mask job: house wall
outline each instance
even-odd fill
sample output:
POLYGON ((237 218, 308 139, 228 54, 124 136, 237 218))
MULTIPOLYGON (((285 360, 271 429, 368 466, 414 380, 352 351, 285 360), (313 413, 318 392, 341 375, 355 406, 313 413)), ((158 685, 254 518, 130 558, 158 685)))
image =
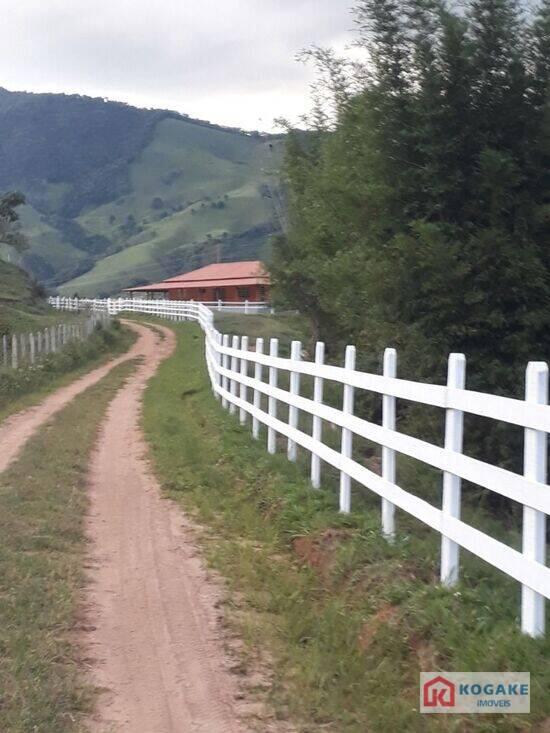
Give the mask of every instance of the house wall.
POLYGON ((188 287, 169 291, 169 298, 172 300, 191 300, 209 302, 220 300, 234 302, 257 302, 269 300, 269 285, 262 286, 255 284, 241 287, 229 286, 198 288, 188 287))

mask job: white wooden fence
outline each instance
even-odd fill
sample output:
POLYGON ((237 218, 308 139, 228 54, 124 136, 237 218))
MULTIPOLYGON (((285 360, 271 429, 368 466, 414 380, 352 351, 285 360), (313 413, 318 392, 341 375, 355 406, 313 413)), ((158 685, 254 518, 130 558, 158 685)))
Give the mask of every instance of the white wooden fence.
POLYGON ((89 317, 76 323, 66 323, 56 324, 38 331, 27 333, 20 333, 8 335, 4 334, 1 341, 2 359, 1 363, 3 367, 16 369, 33 365, 49 354, 62 350, 68 343, 78 340, 82 341, 89 337, 93 332, 97 323, 109 321, 110 317, 107 312, 93 311, 89 317))
POLYGON ((461 546, 521 583, 521 629, 531 636, 542 636, 545 630, 545 599, 550 597, 550 570, 546 565, 546 516, 550 511, 550 488, 547 484, 547 436, 550 431, 550 408, 548 404, 548 364, 531 361, 526 370, 525 401, 465 389, 466 358, 461 353, 449 356, 447 387, 396 378, 397 353, 392 349, 385 350, 382 374, 365 373, 355 370, 355 347, 347 346, 343 367, 324 365, 324 344, 317 344, 314 361, 303 360, 300 342, 293 342, 290 359, 278 357, 278 339, 270 339, 268 354, 264 352, 264 339, 257 339, 252 350, 247 337, 221 335, 214 327, 214 310, 198 303, 171 301, 114 300, 92 302, 91 308, 147 313, 176 320, 198 320, 205 334, 205 356, 214 394, 244 424, 250 420, 253 438, 259 439, 259 424, 267 426, 267 450, 275 453, 277 434, 286 437, 288 458, 295 462, 299 446, 311 456, 311 482, 314 489, 320 487, 323 462, 340 471, 340 511, 350 512, 352 479, 381 497, 381 530, 389 542, 395 535, 395 507, 407 512, 441 534, 440 580, 445 586, 453 587, 459 579, 461 546), (462 454, 464 413, 523 427, 525 436, 523 476, 462 454), (517 550, 461 520, 461 483, 463 479, 523 505, 522 551, 517 550), (444 448, 396 431, 396 402, 398 398, 445 410, 444 448), (397 484, 396 468, 397 453, 417 459, 443 472, 443 491, 440 509, 397 484), (352 459, 353 436, 359 436, 380 445, 382 453, 381 476, 352 459), (360 389, 382 396, 382 425, 378 425, 354 415, 354 395, 360 389), (323 402, 323 387, 326 380, 343 385, 343 402, 340 410, 323 402), (330 423, 341 428, 340 451, 323 442, 323 423, 330 423), (300 379, 303 374, 314 379, 313 400, 300 395, 300 379), (312 435, 298 429, 298 412, 312 415, 312 435), (278 387, 278 372, 290 373, 289 390, 278 387), (280 403, 288 406, 288 420, 282 420, 277 411, 280 403), (267 411, 262 408, 262 394, 267 398, 267 411))
MULTIPOLYGON (((137 297, 129 299, 117 298, 98 299, 70 298, 57 296, 49 298, 49 303, 59 309, 79 311, 84 308, 91 308, 97 310, 105 310, 109 312, 119 312, 121 303, 125 303, 125 309, 140 312, 151 312, 147 307, 158 308, 160 303, 176 303, 182 301, 171 301, 165 298, 157 300, 137 297), (136 302, 134 307, 127 304, 136 302)), ((267 302, 243 301, 226 301, 218 300, 201 302, 201 304, 220 312, 231 312, 248 314, 273 313, 271 305, 267 302)))

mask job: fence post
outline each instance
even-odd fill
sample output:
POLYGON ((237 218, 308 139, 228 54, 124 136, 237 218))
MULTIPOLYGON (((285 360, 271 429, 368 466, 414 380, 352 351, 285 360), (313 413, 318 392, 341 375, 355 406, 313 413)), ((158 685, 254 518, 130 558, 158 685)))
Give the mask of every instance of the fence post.
MULTIPOLYGON (((341 470, 340 477, 340 512, 345 513, 349 513, 351 509, 351 477, 341 470)), ((353 438, 352 431, 346 428, 342 428, 341 441, 341 453, 343 457, 352 458, 353 438)), ((354 387, 344 383, 343 394, 343 407, 342 412, 345 414, 353 414, 354 406, 354 387)), ((356 350, 354 346, 347 345, 345 355, 345 369, 351 371, 355 370, 356 358, 356 350)))
MULTIPOLYGON (((248 359, 242 358, 240 362, 240 376, 248 376, 248 359)), ((248 392, 246 385, 242 383, 240 385, 240 391, 239 395, 241 400, 247 402, 248 392)), ((241 340, 241 351, 245 352, 248 351, 249 345, 249 340, 247 336, 243 336, 241 340)), ((247 416, 247 411, 241 407, 240 410, 240 424, 242 425, 246 424, 247 416)))
MULTIPOLYGON (((219 351, 222 341, 222 337, 220 333, 216 331, 212 331, 210 337, 213 344, 212 350, 213 352, 213 368, 215 372, 215 376, 214 395, 215 399, 220 400, 220 395, 217 388, 222 387, 222 378, 220 373, 220 369, 222 362, 222 356, 219 351)), ((183 316, 179 317, 183 320, 183 316)))
POLYGON ((51 326, 50 341, 50 349, 52 353, 55 353, 57 349, 56 329, 55 326, 51 326))
POLYGON ((218 300, 218 304, 217 309, 218 311, 222 311, 222 302, 219 298, 218 300))
MULTIPOLYGON (((395 534, 395 505, 383 497, 381 510, 382 530, 383 534, 389 541, 393 541, 395 534)), ((383 395, 382 402, 382 426, 389 430, 396 431, 396 398, 390 395, 383 395)), ((396 483, 396 457, 394 449, 382 446, 382 477, 392 483, 396 483)), ((383 370, 383 376, 390 378, 396 378, 397 358, 397 351, 393 348, 387 348, 384 353, 383 370)))
POLYGON ((3 365, 6 369, 8 366, 8 337, 5 333, 2 337, 2 341, 3 361, 3 365))
MULTIPOLYGON (((299 395, 300 387, 300 372, 290 371, 290 394, 295 395, 299 395)), ((288 420, 289 427, 294 428, 298 428, 298 421, 299 413, 298 408, 291 404, 289 405, 288 420)), ((291 348, 291 362, 299 362, 301 358, 302 345, 300 341, 292 341, 291 348)), ((297 459, 297 446, 294 440, 288 439, 287 448, 287 454, 288 460, 295 462, 297 459)))
MULTIPOLYGON (((458 582, 459 574, 459 545, 442 534, 441 543, 441 564, 440 577, 443 585, 451 587, 458 582)), ((442 508, 443 514, 460 519, 461 511, 461 478, 449 472, 443 472, 443 493, 442 508)), ((463 411, 447 409, 445 417, 445 450, 461 453, 463 446, 463 411)), ((466 360, 464 354, 454 353, 449 356, 447 387, 451 389, 464 389, 465 383, 466 360)))
MULTIPOLYGON (((546 560, 546 514, 524 505, 523 515, 522 552, 527 559, 544 564, 546 560)), ((525 428, 524 447, 524 476, 532 481, 547 483, 547 436, 545 432, 525 428)), ((521 617, 521 631, 533 637, 543 636, 545 631, 545 598, 527 586, 522 584, 521 617)), ((527 368, 525 398, 527 402, 548 405, 548 365, 543 362, 530 362, 527 368)))
MULTIPOLYGON (((321 485, 321 460, 318 455, 312 452, 311 459, 311 481, 313 489, 319 489, 321 485)), ((324 382, 322 377, 316 376, 314 379, 314 386, 313 401, 317 404, 322 404, 323 400, 324 382)), ((312 427, 312 436, 314 440, 322 442, 322 419, 314 413, 312 427)), ((320 366, 324 364, 325 352, 325 344, 317 341, 315 351, 315 364, 320 366)))
MULTIPOLYGON (((274 454, 276 451, 276 433, 275 429, 268 425, 267 449, 269 453, 274 454)), ((277 414, 277 401, 274 396, 269 395, 268 402, 268 413, 270 417, 276 418, 277 414)), ((269 385, 276 388, 278 380, 278 371, 276 367, 270 366, 269 369, 269 385)), ((278 355, 278 339, 272 338, 270 341, 270 356, 276 358, 278 355)))
POLYGON ((36 352, 39 356, 42 352, 42 335, 41 331, 38 331, 36 335, 36 352))
MULTIPOLYGON (((254 415, 252 422, 252 434, 254 439, 259 439, 260 420, 254 415)), ((254 389, 253 394, 253 404, 255 408, 259 410, 261 406, 261 393, 258 389, 254 389)), ((255 380, 260 381, 262 380, 262 375, 263 369, 261 363, 255 362, 254 375, 255 380)), ((264 348, 264 342, 263 338, 256 338, 256 354, 263 354, 264 348)))
POLYGON ((29 349, 30 361, 31 365, 34 365, 35 361, 35 338, 33 333, 29 333, 29 349))
MULTIPOLYGON (((222 379, 222 387, 226 392, 229 388, 229 381, 227 376, 223 374, 222 379)), ((226 354, 222 354, 222 364, 223 368, 227 370, 229 365, 229 358, 226 354)), ((229 345, 229 335, 225 334, 222 339, 222 344, 226 349, 229 345)), ((227 409, 228 406, 228 400, 224 395, 222 398, 222 406, 227 409)))
POLYGON ((18 345, 17 336, 14 334, 12 337, 12 341, 11 358, 12 368, 18 369, 18 345))
MULTIPOLYGON (((231 356, 231 372, 234 374, 238 372, 239 368, 239 359, 235 356, 231 356)), ((237 382, 235 379, 231 379, 231 383, 230 391, 232 396, 237 396, 237 382)), ((232 338, 232 349, 237 350, 239 349, 239 343, 240 341, 239 336, 234 335, 232 338)), ((231 401, 229 408, 230 414, 235 414, 237 409, 235 404, 231 401)))
POLYGON ((249 313, 249 303, 248 299, 245 300, 244 313, 247 314, 249 313))
POLYGON ((20 334, 20 343, 19 362, 22 367, 24 363, 26 358, 26 345, 25 336, 24 334, 20 334))

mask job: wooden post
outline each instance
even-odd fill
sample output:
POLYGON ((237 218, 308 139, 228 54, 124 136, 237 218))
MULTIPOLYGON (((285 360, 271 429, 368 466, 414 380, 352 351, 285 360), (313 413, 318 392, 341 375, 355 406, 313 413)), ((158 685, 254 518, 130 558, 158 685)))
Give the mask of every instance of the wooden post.
MULTIPOLYGON (((312 452, 311 459, 311 481, 313 489, 319 489, 321 485, 321 460, 318 455, 312 452)), ((324 381, 322 377, 316 376, 314 379, 314 390, 313 399, 316 404, 322 404, 323 400, 324 381)), ((313 415, 312 432, 313 439, 320 442, 322 441, 322 419, 317 415, 313 415)), ((315 352, 315 363, 320 366, 324 364, 325 352, 325 344, 322 342, 317 342, 315 352)))
MULTIPOLYGON (((341 470, 340 477, 340 512, 345 513, 349 513, 351 509, 351 477, 341 470)), ((353 440, 353 433, 348 429, 342 427, 341 444, 341 455, 347 458, 352 458, 353 440)), ((354 406, 354 387, 344 383, 343 394, 343 408, 342 410, 344 414, 353 414, 354 406)), ((354 346, 347 345, 345 355, 345 369, 349 371, 354 371, 356 362, 356 350, 354 346)))
MULTIPOLYGON (((267 447, 269 453, 274 454, 276 451, 276 433, 275 429, 269 426, 268 428, 267 447)), ((277 400, 270 395, 268 399, 268 413, 270 417, 276 418, 277 414, 277 400)), ((273 387, 277 387, 278 377, 278 371, 276 367, 269 366, 269 385, 273 387)), ((270 356, 276 358, 278 355, 278 339, 272 338, 270 341, 270 356)))
POLYGON ((12 368, 18 369, 18 343, 17 336, 14 334, 12 337, 12 341, 11 358, 12 368))
POLYGON ((3 364, 4 368, 8 368, 8 360, 9 356, 8 349, 8 337, 5 333, 2 337, 2 344, 3 360, 3 364))
MULTIPOLYGON (((240 362, 240 376, 247 376, 248 372, 248 361, 243 357, 240 362)), ((242 382, 240 385, 240 399, 247 402, 247 395, 248 391, 246 386, 242 382)), ((241 351, 244 352, 248 351, 249 345, 249 340, 247 336, 243 336, 241 340, 241 351)), ((246 424, 247 414, 246 410, 241 407, 240 410, 240 424, 242 425, 246 424)))
MULTIPOLYGON (((239 360, 237 356, 231 356, 231 371, 234 375, 238 372, 239 368, 239 360)), ((237 396, 237 382, 235 379, 231 379, 231 386, 230 391, 232 396, 237 396)), ((232 338, 232 349, 237 350, 239 349, 239 336, 234 335, 232 338)), ((235 404, 231 401, 229 408, 230 414, 235 414, 237 409, 235 404)))
POLYGON ((36 350, 38 356, 42 353, 42 332, 38 330, 36 338, 36 350))
MULTIPOLYGON (((522 551, 526 558, 544 565, 546 561, 546 514, 524 505, 523 517, 522 551)), ((525 429, 524 438, 524 476, 528 479, 545 484, 547 480, 547 433, 531 429, 525 429)), ((545 632, 545 598, 527 586, 522 584, 521 617, 521 628, 523 632, 533 637, 543 636, 545 632)), ((528 403, 548 405, 548 386, 549 376, 548 365, 543 362, 530 362, 527 368, 525 398, 528 403)))
POLYGON ((26 343, 25 336, 24 334, 20 334, 20 342, 19 363, 22 367, 26 359, 26 343))
MULTIPOLYGON (((395 506, 386 499, 382 498, 381 518, 383 534, 389 541, 393 541, 395 536, 395 506)), ((390 395, 383 395, 382 402, 382 424, 384 428, 395 431, 396 427, 396 398, 390 395)), ((396 457, 395 450, 382 446, 382 477, 392 483, 396 483, 396 457)), ((383 376, 390 378, 396 378, 397 358, 396 350, 392 348, 387 348, 384 353, 383 370, 383 376)))
POLYGON ((36 354, 35 353, 35 338, 33 333, 29 333, 29 351, 30 361, 31 365, 34 365, 35 361, 36 354))
MULTIPOLYGON (((227 376, 222 376, 222 387, 225 391, 229 391, 229 381, 227 376)), ((228 369, 229 362, 229 358, 226 354, 222 354, 222 364, 224 369, 228 369)), ((225 348, 229 347, 229 335, 225 334, 222 338, 222 343, 225 348)), ((227 409, 228 406, 228 401, 226 397, 222 397, 222 406, 227 409)))
MULTIPOLYGON (((222 356, 218 350, 222 343, 222 335, 218 332, 213 332, 212 339, 215 345, 214 349, 214 361, 215 379, 215 383, 218 388, 222 386, 222 378, 220 373, 220 369, 222 362, 222 356)), ((214 389, 214 395, 217 400, 220 400, 220 396, 217 390, 218 389, 214 389)), ((183 320, 183 315, 180 315, 181 319, 183 320)))
MULTIPOLYGON (((290 371, 290 395, 299 395, 300 389, 300 372, 290 371)), ((298 408, 289 404, 288 421, 289 427, 294 428, 298 428, 298 421, 299 413, 298 408)), ((291 362, 299 362, 301 359, 302 345, 300 341, 292 341, 291 348, 291 362)), ((290 461, 296 462, 297 458, 297 446, 294 440, 288 439, 287 446, 287 456, 290 461)))
MULTIPOLYGON (((443 585, 451 587, 458 582, 459 574, 459 545, 442 534, 441 547, 441 564, 440 577, 443 585)), ((443 475, 443 494, 442 509, 443 513, 453 517, 460 518, 461 512, 461 477, 445 471, 443 475)), ((461 453, 463 445, 463 411, 447 409, 445 417, 445 450, 461 453)), ((464 389, 465 383, 466 360, 464 354, 452 353, 449 358, 447 388, 452 389, 464 389)))
MULTIPOLYGON (((260 422, 257 417, 254 417, 252 423, 252 434, 254 439, 259 439, 260 422)), ((256 409, 260 409, 261 405, 261 393, 258 389, 254 389, 253 394, 253 404, 256 409)), ((262 380, 263 366, 256 361, 254 371, 254 378, 258 381, 262 380)), ((264 348, 264 342, 263 338, 256 338, 256 354, 263 354, 264 348)))
POLYGON ((52 353, 54 353, 57 351, 57 347, 56 330, 55 326, 51 326, 50 343, 50 348, 52 353))
POLYGON ((249 303, 247 298, 245 301, 244 311, 246 315, 249 311, 249 303))

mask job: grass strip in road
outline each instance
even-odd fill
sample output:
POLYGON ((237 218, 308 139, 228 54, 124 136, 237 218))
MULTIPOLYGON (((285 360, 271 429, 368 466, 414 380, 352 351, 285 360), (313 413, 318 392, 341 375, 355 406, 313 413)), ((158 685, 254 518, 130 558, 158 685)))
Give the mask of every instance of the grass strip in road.
MULTIPOLYGON (((228 618, 244 641, 249 659, 265 650, 273 661, 272 703, 279 717, 289 717, 301 731, 331 731, 341 733, 459 731, 494 733, 542 732, 550 714, 550 639, 532 640, 518 631, 519 584, 464 552, 462 582, 451 593, 437 585, 439 537, 399 511, 398 536, 393 546, 381 538, 379 501, 354 502, 354 512, 348 516, 338 515, 336 487, 312 491, 302 466, 288 463, 285 455, 268 456, 264 441, 257 442, 212 397, 204 364, 202 332, 193 324, 175 325, 179 347, 152 378, 145 396, 144 424, 156 471, 168 494, 174 498, 207 529, 202 542, 209 560, 229 581, 228 618), (532 672, 532 715, 421 716, 418 712, 420 670, 532 672)), ((479 522, 491 522, 480 515, 479 522)))
POLYGON ((8 733, 75 733, 82 730, 82 714, 88 712, 94 692, 83 679, 73 635, 83 581, 83 566, 86 546, 83 531, 83 521, 87 505, 86 482, 88 461, 100 424, 109 403, 136 366, 136 360, 119 365, 97 384, 78 396, 28 442, 20 457, 0 478, 0 732, 8 733))
POLYGON ((69 344, 57 353, 49 355, 32 367, 23 367, 19 369, 10 369, 0 368, 0 421, 9 415, 36 404, 49 394, 82 376, 86 373, 128 350, 137 338, 136 334, 115 320, 109 328, 99 327, 86 341, 76 341, 69 344))

